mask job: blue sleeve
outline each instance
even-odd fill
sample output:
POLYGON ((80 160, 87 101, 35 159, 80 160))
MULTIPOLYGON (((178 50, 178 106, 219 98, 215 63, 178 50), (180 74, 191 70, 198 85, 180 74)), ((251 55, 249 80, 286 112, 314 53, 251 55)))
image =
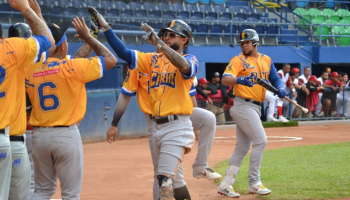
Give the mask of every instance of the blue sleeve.
POLYGON ((127 91, 124 87, 123 87, 122 86, 121 93, 127 96, 131 96, 131 97, 136 95, 136 92, 127 91))
POLYGON ((126 46, 114 33, 112 29, 107 30, 109 31, 104 32, 105 36, 106 37, 108 42, 118 56, 120 58, 124 60, 125 60, 130 66, 132 61, 131 54, 131 50, 128 48, 126 46))
MULTIPOLYGON (((45 52, 47 52, 47 56, 46 56, 47 58, 49 54, 48 53, 48 49, 52 48, 51 47, 51 44, 49 40, 46 36, 42 35, 37 35, 33 36, 38 43, 39 44, 38 49, 39 47, 38 52, 38 56, 36 61, 35 61, 36 63, 40 61, 41 59, 41 55, 45 52)), ((43 60, 46 61, 46 60, 47 59, 43 60)))
POLYGON ((271 66, 270 71, 269 80, 274 87, 278 89, 282 88, 283 89, 284 89, 284 85, 281 79, 278 74, 276 69, 271 59, 271 66))
POLYGON ((98 56, 101 62, 103 72, 103 76, 108 73, 107 72, 105 61, 103 57, 104 56, 98 56))
POLYGON ((187 79, 188 79, 196 75, 198 71, 199 65, 197 58, 193 55, 187 54, 189 55, 185 55, 184 57, 188 62, 190 64, 191 70, 190 75, 185 74, 181 72, 184 78, 187 79))
POLYGON ((195 96, 197 93, 196 89, 192 83, 192 85, 189 93, 190 95, 190 97, 195 96))

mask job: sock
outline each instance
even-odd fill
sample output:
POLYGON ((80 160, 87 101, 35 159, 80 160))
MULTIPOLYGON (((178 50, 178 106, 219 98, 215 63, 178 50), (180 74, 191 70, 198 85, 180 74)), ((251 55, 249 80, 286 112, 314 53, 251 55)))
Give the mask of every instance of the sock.
POLYGON ((283 116, 282 110, 282 106, 277 106, 278 114, 279 116, 283 116))

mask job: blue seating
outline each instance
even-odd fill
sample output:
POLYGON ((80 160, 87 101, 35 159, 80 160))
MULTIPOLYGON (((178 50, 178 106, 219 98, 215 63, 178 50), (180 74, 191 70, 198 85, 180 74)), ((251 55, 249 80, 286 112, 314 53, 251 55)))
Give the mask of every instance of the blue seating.
POLYGON ((79 0, 76 0, 72 1, 70 8, 71 7, 73 7, 77 9, 78 10, 83 7, 85 8, 86 6, 84 2, 79 0))
POLYGON ((201 17, 199 18, 203 19, 203 13, 201 12, 193 12, 191 15, 191 17, 196 16, 197 17, 201 17))
POLYGON ((130 9, 136 11, 141 10, 141 4, 140 4, 136 2, 131 2, 128 4, 129 8, 130 9))
POLYGON ((211 17, 217 19, 218 17, 217 13, 211 12, 204 14, 204 17, 211 17))
POLYGON ((111 8, 114 8, 114 6, 112 2, 108 1, 101 1, 100 4, 102 8, 106 8, 107 10, 111 8))
MULTIPOLYGON (((279 27, 277 26, 267 26, 266 29, 266 34, 278 34, 279 30, 279 27)), ((277 37, 275 36, 267 36, 270 37, 277 37)))
POLYGON ((147 18, 147 11, 145 10, 138 10, 134 12, 134 17, 138 16, 139 17, 147 18))
POLYGON ((170 16, 174 18, 175 18, 175 15, 173 11, 164 11, 162 15, 163 17, 165 15, 170 16))
POLYGON ((150 26, 155 29, 158 30, 164 27, 162 23, 151 23, 150 26))
POLYGON ((131 21, 132 17, 132 15, 126 13, 122 13, 119 15, 122 19, 122 21, 124 21, 128 23, 131 21))
POLYGON ((78 12, 74 14, 78 17, 82 17, 87 18, 85 17, 90 17, 90 13, 85 12, 81 11, 78 11, 78 12))
POLYGON ((300 0, 299 2, 299 0, 296 2, 296 6, 299 7, 306 7, 308 4, 308 2, 304 0, 300 0))
POLYGON ((107 13, 112 14, 118 16, 120 15, 120 13, 119 9, 115 8, 109 8, 111 9, 107 10, 107 13))
POLYGON ((195 26, 196 25, 189 23, 187 24, 190 26, 191 30, 191 32, 194 32, 195 28, 194 30, 195 26))
POLYGON ((42 12, 49 12, 50 9, 53 5, 51 1, 49 0, 43 0, 41 6, 40 5, 42 12))
POLYGON ((189 3, 195 3, 199 0, 185 0, 189 3))
POLYGON ((172 6, 172 10, 175 12, 180 12, 185 10, 183 6, 179 4, 173 4, 172 6))
POLYGON ((154 3, 144 3, 143 6, 144 9, 149 12, 152 11, 156 10, 156 7, 154 3))
POLYGON ((213 8, 214 12, 215 12, 219 14, 227 13, 227 11, 225 7, 221 5, 215 5, 213 8))
POLYGON ((189 12, 186 11, 182 11, 177 13, 177 18, 181 17, 183 19, 189 19, 189 15, 190 17, 189 12))
POLYGON ((200 37, 206 37, 208 35, 209 27, 207 24, 200 24, 196 26, 195 25, 195 29, 197 33, 196 35, 200 37))
POLYGON ((246 24, 242 24, 238 26, 238 31, 240 34, 243 30, 247 29, 250 29, 251 27, 251 26, 246 24))
POLYGON ((75 13, 77 12, 63 11, 64 12, 60 13, 60 16, 67 16, 67 17, 71 16, 75 16, 75 13))
POLYGON ((91 0, 87 0, 86 2, 86 6, 91 6, 92 7, 99 8, 100 6, 100 5, 97 1, 91 0))
POLYGON ((119 16, 113 12, 114 13, 109 13, 110 10, 108 10, 104 17, 106 20, 106 21, 110 22, 114 22, 116 21, 115 17, 116 18, 119 16))
POLYGON ((216 22, 217 18, 211 17, 212 16, 208 16, 204 17, 204 19, 205 23, 209 23, 214 24, 212 23, 216 22))
POLYGON ((260 19, 260 14, 258 13, 253 13, 249 15, 249 18, 254 18, 258 20, 260 19))
POLYGON ((228 35, 223 36, 226 37, 230 37, 231 34, 235 34, 237 31, 237 26, 235 25, 228 25, 223 27, 223 32, 227 34, 228 35))
POLYGON ((177 15, 176 19, 183 20, 183 21, 187 21, 189 18, 185 16, 177 15))
POLYGON ((190 20, 192 24, 197 24, 202 23, 203 18, 201 18, 197 16, 192 16, 191 15, 190 20))
MULTIPOLYGON (((219 33, 221 34, 223 32, 223 28, 222 25, 219 25, 218 24, 210 26, 210 33, 219 33)), ((220 37, 222 36, 218 34, 219 35, 209 35, 212 37, 220 37)))
POLYGON ((198 9, 196 5, 191 4, 187 4, 186 6, 185 4, 186 11, 191 12, 189 13, 198 12, 198 9))
POLYGON ((223 13, 220 15, 219 13, 219 18, 222 17, 229 18, 231 21, 232 17, 232 14, 230 13, 223 13))
POLYGON ((50 8, 50 14, 52 14, 59 15, 62 11, 62 7, 58 6, 52 6, 54 7, 50 8))
POLYGON ((230 23, 231 18, 229 18, 225 16, 221 16, 218 18, 218 22, 222 24, 225 24, 230 23))
POLYGON ((200 5, 199 7, 199 11, 203 13, 213 12, 212 8, 208 5, 202 4, 204 5, 200 5))
POLYGON ((157 11, 155 10, 153 11, 149 11, 148 17, 153 17, 151 18, 155 17, 156 18, 160 18, 161 16, 161 11, 157 11))
POLYGON ((227 1, 225 0, 214 0, 214 3, 219 4, 223 4, 227 1))
POLYGON ((174 19, 176 17, 168 15, 163 15, 162 18, 164 20, 168 20, 169 21, 174 19))
POLYGON ((128 9, 124 9, 126 10, 120 11, 120 14, 126 14, 131 16, 132 17, 134 13, 133 14, 133 10, 128 9))
POLYGON ((120 14, 122 10, 123 12, 126 8, 127 10, 127 4, 123 2, 117 1, 114 3, 115 8, 119 10, 120 14))
POLYGON ((57 3, 57 5, 61 7, 61 8, 65 8, 69 6, 70 2, 67 0, 58 0, 57 3))
POLYGON ((170 11, 171 9, 169 5, 164 3, 159 3, 158 6, 158 10, 163 11, 170 11))
POLYGON ((205 4, 209 4, 210 2, 210 0, 200 0, 201 3, 205 4))
MULTIPOLYGON (((0 11, 4 11, 9 12, 10 11, 14 11, 14 9, 9 5, 11 4, 6 3, 5 4, 1 4, 0 9, 0 11)), ((9 14, 4 14, 7 15, 9 14)))

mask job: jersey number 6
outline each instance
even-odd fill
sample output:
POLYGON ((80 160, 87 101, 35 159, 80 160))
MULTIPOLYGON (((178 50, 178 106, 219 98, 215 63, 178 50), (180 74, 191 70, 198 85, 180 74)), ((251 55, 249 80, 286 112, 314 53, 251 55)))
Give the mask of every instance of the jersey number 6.
POLYGON ((53 88, 54 90, 58 88, 57 87, 53 82, 44 82, 46 83, 41 83, 38 88, 39 97, 40 101, 40 105, 43 111, 49 111, 57 109, 59 106, 59 97, 54 94, 49 94, 45 95, 44 93, 44 89, 45 87, 49 87, 51 91, 53 88), (46 104, 45 102, 46 100, 46 104))

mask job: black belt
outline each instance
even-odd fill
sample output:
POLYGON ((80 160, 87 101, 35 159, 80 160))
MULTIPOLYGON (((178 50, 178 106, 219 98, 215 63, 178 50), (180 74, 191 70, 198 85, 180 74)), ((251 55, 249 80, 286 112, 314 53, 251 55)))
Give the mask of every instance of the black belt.
POLYGON ((70 126, 33 126, 33 128, 47 127, 57 128, 61 128, 66 127, 66 128, 70 126))
POLYGON ((10 141, 19 141, 24 142, 24 137, 22 136, 10 136, 10 141))
MULTIPOLYGON (((170 122, 169 117, 168 119, 168 115, 167 117, 163 117, 159 118, 153 117, 155 122, 157 123, 155 124, 163 124, 169 122, 170 122)), ((171 121, 176 120, 178 120, 178 116, 177 115, 173 115, 173 120, 171 120, 171 121)))
POLYGON ((0 129, 0 134, 5 134, 5 129, 0 129))
POLYGON ((262 104, 262 102, 260 102, 250 99, 245 99, 246 102, 250 102, 259 106, 263 105, 262 104))

